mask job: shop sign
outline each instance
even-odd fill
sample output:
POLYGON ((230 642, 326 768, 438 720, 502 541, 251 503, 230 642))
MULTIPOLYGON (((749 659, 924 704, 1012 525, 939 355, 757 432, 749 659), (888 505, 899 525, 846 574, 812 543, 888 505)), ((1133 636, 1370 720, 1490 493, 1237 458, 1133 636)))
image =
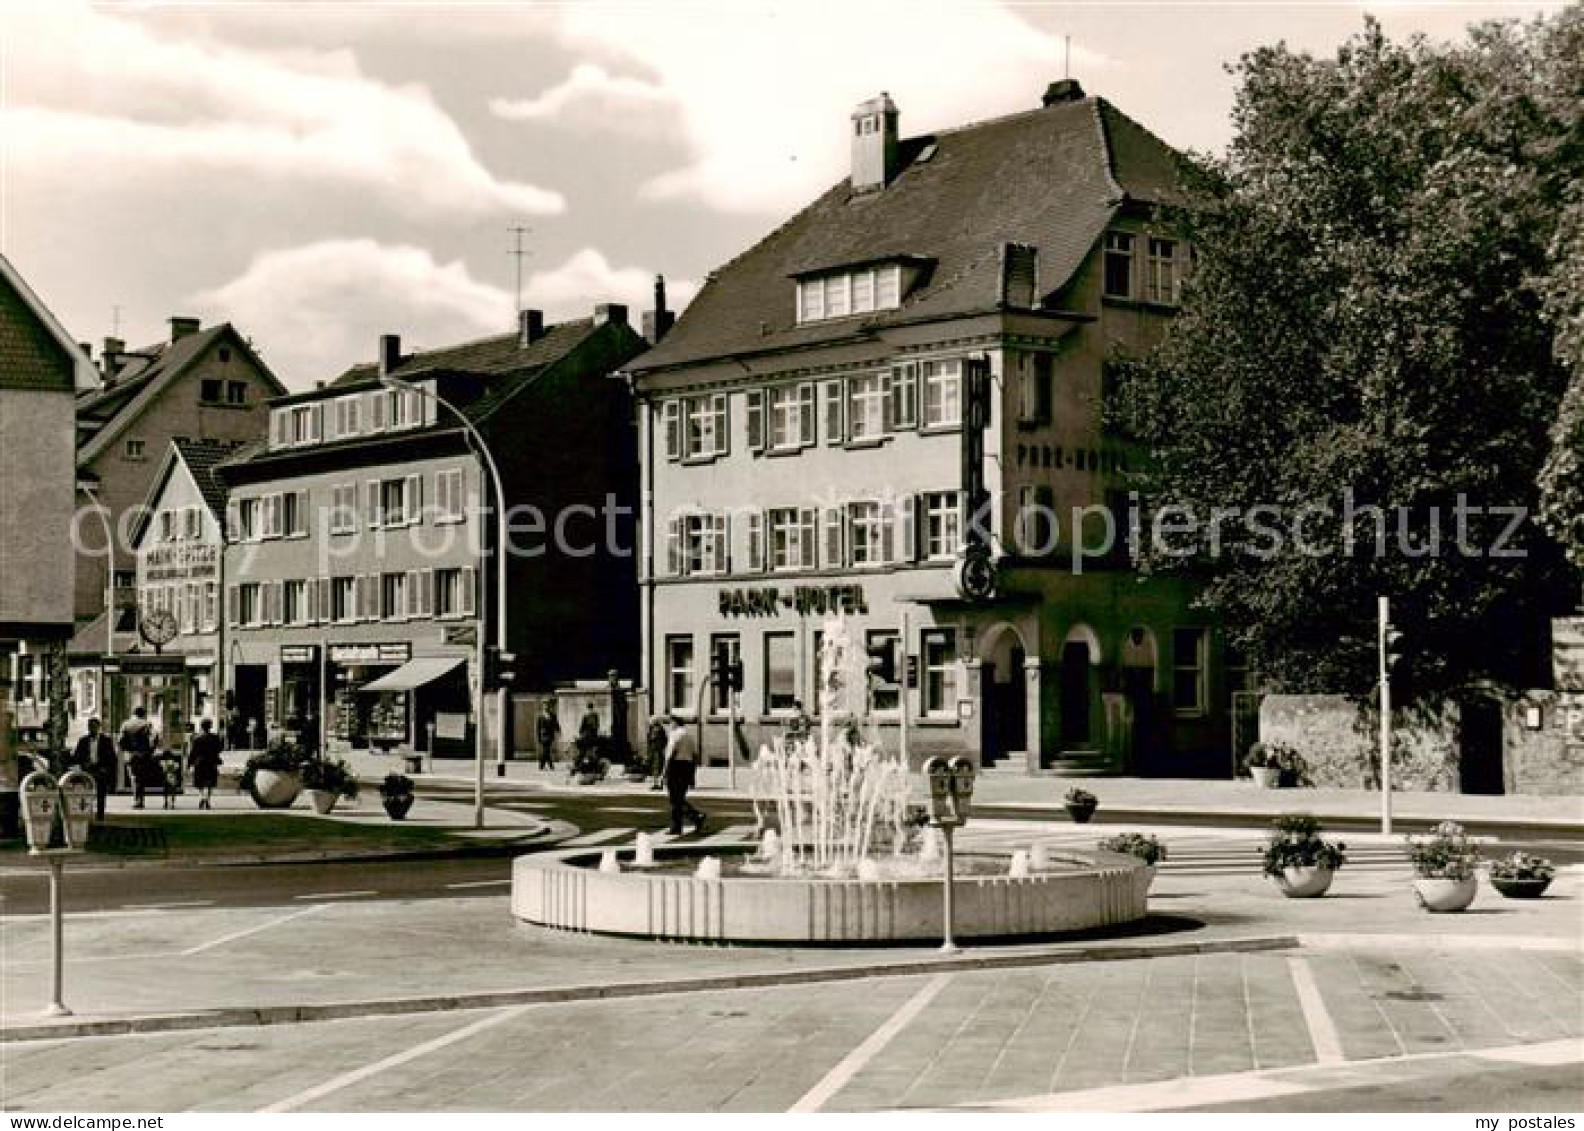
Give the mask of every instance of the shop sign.
POLYGON ((280 659, 283 664, 309 664, 316 663, 318 659, 318 645, 291 645, 280 647, 280 659))
POLYGON ((158 546, 147 551, 141 558, 143 582, 178 580, 213 580, 218 574, 218 546, 211 544, 178 544, 158 546))
POLYGON ((1039 443, 1018 443, 1015 452, 1016 467, 1021 470, 1040 469, 1114 473, 1127 471, 1125 459, 1115 450, 1081 448, 1067 449, 1061 446, 1039 443))
POLYGON ((718 596, 720 614, 724 616, 765 617, 776 616, 788 611, 804 616, 840 613, 865 614, 869 611, 862 585, 831 585, 824 586, 758 587, 720 590, 718 596))
POLYGON ((330 645, 329 657, 332 663, 351 665, 368 664, 398 664, 407 662, 411 657, 411 642, 395 643, 361 644, 346 644, 330 645))
POLYGON ((106 674, 146 675, 180 675, 186 671, 186 658, 182 654, 166 655, 144 655, 126 654, 108 658, 103 661, 102 669, 106 674))
POLYGON ((443 643, 447 645, 460 646, 477 646, 477 624, 446 626, 443 631, 443 643))

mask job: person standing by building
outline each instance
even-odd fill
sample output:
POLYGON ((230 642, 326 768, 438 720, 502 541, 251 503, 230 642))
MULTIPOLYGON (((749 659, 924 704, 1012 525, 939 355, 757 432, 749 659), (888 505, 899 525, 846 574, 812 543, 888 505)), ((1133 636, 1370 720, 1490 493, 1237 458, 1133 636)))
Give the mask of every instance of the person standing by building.
POLYGON ((233 704, 228 713, 226 724, 226 740, 231 750, 242 750, 248 748, 248 726, 239 708, 233 704))
POLYGON ((87 721, 88 732, 78 740, 71 761, 72 766, 83 770, 93 777, 96 788, 96 819, 102 822, 105 816, 107 797, 115 785, 119 764, 114 743, 108 735, 102 733, 102 724, 100 718, 94 717, 87 721))
POLYGON ((268 749, 268 731, 263 716, 261 715, 255 718, 251 734, 251 744, 253 749, 268 749))
POLYGON ((688 793, 696 782, 697 745, 692 735, 680 721, 673 716, 669 720, 671 727, 666 750, 664 776, 670 807, 670 831, 672 835, 681 836, 684 817, 693 823, 695 832, 702 832, 707 814, 689 804, 688 793))
POLYGON ((200 794, 199 809, 212 809, 212 793, 218 782, 218 773, 222 760, 222 743, 220 737, 214 733, 212 720, 203 719, 200 724, 200 733, 189 742, 188 761, 194 787, 200 794))
POLYGON ((652 777, 651 791, 660 791, 663 787, 663 770, 669 739, 667 720, 663 717, 658 717, 651 720, 646 734, 646 753, 648 760, 648 770, 652 777))
POLYGON ((561 729, 555 710, 553 701, 546 699, 541 706, 541 712, 536 722, 536 737, 539 749, 538 768, 542 770, 553 770, 555 762, 554 751, 561 729))

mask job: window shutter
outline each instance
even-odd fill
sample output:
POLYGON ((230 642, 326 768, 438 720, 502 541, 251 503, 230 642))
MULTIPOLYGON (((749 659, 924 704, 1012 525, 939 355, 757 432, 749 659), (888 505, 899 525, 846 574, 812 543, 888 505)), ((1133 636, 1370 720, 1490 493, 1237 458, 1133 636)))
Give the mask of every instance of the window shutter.
POLYGON ((280 625, 283 621, 283 596, 284 582, 279 580, 268 583, 267 590, 269 597, 267 622, 272 625, 280 625))
POLYGON ((753 571, 762 571, 767 567, 765 538, 766 516, 764 511, 754 511, 749 514, 748 539, 748 570, 753 571))
POLYGON ((411 570, 406 573, 405 592, 406 603, 405 614, 409 620, 424 615, 421 592, 422 570, 411 570))
POLYGON ((827 568, 838 568, 845 565, 843 550, 843 532, 844 512, 841 506, 826 508, 824 513, 825 535, 821 565, 827 568))
POLYGON ((376 432, 385 430, 386 424, 386 397, 382 389, 369 394, 368 417, 370 421, 370 430, 376 432))
POLYGON ((434 599, 435 585, 435 571, 431 568, 426 568, 421 571, 420 578, 420 615, 432 618, 435 614, 435 603, 434 599))
POLYGON ((222 542, 232 542, 240 540, 240 507, 236 501, 229 501, 226 507, 226 524, 222 536, 222 542))
POLYGON ((317 403, 311 406, 309 416, 309 439, 314 442, 318 442, 324 438, 324 403, 317 403))
POLYGON ((240 611, 239 586, 235 584, 227 585, 227 626, 234 628, 240 626, 240 611))
POLYGON ((423 476, 419 474, 406 476, 405 499, 407 509, 405 523, 410 526, 420 523, 422 511, 422 493, 423 476))
POLYGON ((681 457, 681 400, 673 397, 662 404, 662 428, 664 435, 665 458, 670 461, 678 461, 681 457))
POLYGON ((365 514, 368 526, 372 528, 380 527, 382 520, 382 514, 381 485, 379 480, 375 479, 366 481, 365 508, 365 514))
POLYGON ((915 562, 918 558, 918 510, 920 503, 920 497, 916 495, 903 495, 896 502, 897 531, 896 538, 897 560, 904 562, 915 562))
POLYGON ((718 393, 711 396, 711 412, 714 419, 715 445, 714 455, 727 455, 730 450, 730 439, 728 405, 728 394, 718 393))
POLYGON ((882 563, 890 563, 897 560, 895 541, 896 520, 895 509, 889 502, 882 502, 879 507, 880 543, 880 559, 882 563))
POLYGON ((766 445, 765 434, 765 392, 761 389, 747 390, 746 398, 747 447, 749 451, 757 454, 763 451, 766 445))
POLYGON ((895 421, 896 417, 892 397, 893 381, 890 373, 880 374, 881 399, 882 431, 888 433, 895 430, 895 421))
POLYGON ((333 618, 332 593, 332 584, 329 577, 319 577, 314 585, 318 590, 318 596, 319 618, 322 623, 330 623, 333 618))
POLYGON ((918 385, 917 381, 918 365, 915 361, 893 366, 890 379, 891 425, 892 430, 913 429, 917 427, 918 418, 917 407, 918 385))
POLYGON ((799 544, 798 565, 802 568, 814 568, 817 564, 818 524, 818 508, 802 508, 799 513, 799 544))
POLYGON ((272 433, 272 446, 279 447, 288 444, 288 431, 289 415, 286 410, 274 410, 271 415, 272 433))
POLYGON ((816 389, 814 383, 805 383, 798 386, 798 394, 800 429, 800 444, 805 447, 817 444, 817 426, 816 389))
POLYGON ((477 570, 471 567, 465 567, 460 572, 460 586, 461 616, 475 616, 477 605, 476 598, 477 570))
POLYGON ((306 534, 314 533, 309 528, 310 519, 309 498, 309 492, 306 488, 297 492, 296 517, 298 528, 296 532, 306 534))
POLYGON ((723 513, 713 516, 714 562, 715 573, 730 573, 729 532, 729 514, 723 513))
POLYGON ((843 417, 843 383, 839 380, 825 381, 824 390, 826 421, 825 435, 827 444, 836 445, 843 443, 845 436, 843 417))
POLYGON ((667 520, 666 554, 667 558, 667 575, 672 576, 680 576, 682 572, 681 567, 681 519, 673 516, 667 520))
POLYGON ((318 595, 318 588, 314 579, 310 578, 303 582, 304 612, 306 623, 315 625, 319 620, 318 595))

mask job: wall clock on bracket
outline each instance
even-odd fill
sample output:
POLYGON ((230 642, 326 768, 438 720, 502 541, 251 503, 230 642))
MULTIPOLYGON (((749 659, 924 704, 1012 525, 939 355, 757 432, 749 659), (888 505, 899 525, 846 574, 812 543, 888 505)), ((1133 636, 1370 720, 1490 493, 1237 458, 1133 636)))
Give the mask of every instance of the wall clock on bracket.
POLYGON ((157 650, 178 636, 179 627, 175 615, 168 610, 156 609, 139 615, 138 626, 139 634, 143 639, 157 650))
POLYGON ((987 551, 982 547, 970 547, 956 566, 956 586, 961 596, 970 601, 985 601, 994 597, 998 581, 996 568, 987 551))

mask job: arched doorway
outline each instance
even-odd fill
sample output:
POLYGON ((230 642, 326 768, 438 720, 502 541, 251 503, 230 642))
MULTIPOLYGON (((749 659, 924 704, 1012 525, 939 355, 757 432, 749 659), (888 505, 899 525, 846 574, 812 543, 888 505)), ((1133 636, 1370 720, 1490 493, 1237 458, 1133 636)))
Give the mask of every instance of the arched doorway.
POLYGON ((1024 667, 1026 651, 1022 637, 1012 624, 1001 622, 991 627, 985 634, 980 648, 982 701, 981 759, 987 764, 1027 748, 1027 700, 1024 667))
POLYGON ((1087 749, 1092 747, 1094 735, 1094 669, 1101 659, 1098 637, 1087 625, 1076 625, 1067 633, 1062 646, 1059 669, 1060 735, 1063 749, 1087 749))

